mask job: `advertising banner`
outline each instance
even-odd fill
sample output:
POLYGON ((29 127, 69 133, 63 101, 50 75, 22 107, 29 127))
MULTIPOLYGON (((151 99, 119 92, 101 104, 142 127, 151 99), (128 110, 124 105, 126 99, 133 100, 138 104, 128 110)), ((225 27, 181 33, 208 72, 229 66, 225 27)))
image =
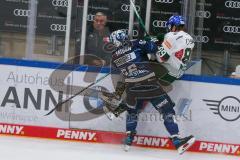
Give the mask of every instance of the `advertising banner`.
MULTIPOLYGON (((14 124, 0 123, 0 134, 8 135, 43 138, 68 141, 81 142, 101 143, 114 144, 122 145, 122 141, 126 135, 122 133, 91 130, 77 130, 73 129, 53 128, 47 127, 31 126, 14 124)), ((213 153, 220 154, 225 154, 239 156, 240 154, 240 146, 237 144, 228 144, 212 142, 202 141, 196 141, 192 147, 190 147, 188 151, 193 152, 213 153)), ((175 150, 175 149, 169 138, 165 137, 151 136, 138 135, 134 137, 133 146, 152 148, 159 149, 166 149, 175 150)))
MULTIPOLYGON (((230 49, 238 52, 240 43, 239 40, 239 23, 240 19, 239 10, 239 1, 230 1, 222 0, 216 1, 206 0, 205 3, 197 2, 196 4, 195 21, 195 31, 193 36, 196 43, 200 43, 203 45, 203 49, 212 49, 217 50, 230 49), (203 27, 201 24, 203 21, 203 27)), ((36 34, 53 35, 65 35, 66 25, 66 18, 68 2, 67 0, 42 0, 37 2, 37 15, 36 34)), ((128 29, 130 4, 128 0, 115 1, 103 0, 101 2, 97 0, 90 0, 88 8, 88 25, 91 26, 94 16, 97 12, 102 12, 106 14, 108 18, 108 23, 107 25, 111 31, 119 29, 128 29)), ((2 0, 0 3, 2 7, 0 11, 0 31, 19 32, 26 32, 27 24, 27 19, 30 13, 29 7, 29 0, 2 0)), ((166 23, 169 17, 177 14, 181 14, 183 1, 179 0, 153 0, 152 5, 150 27, 150 34, 165 33, 166 31, 166 23)), ((82 24, 82 16, 83 1, 73 1, 72 22, 71 28, 72 33, 71 34, 80 32, 82 24)), ((145 17, 146 2, 136 0, 136 8, 144 21, 145 17)), ((142 33, 139 33, 142 29, 135 18, 134 30, 133 33, 134 38, 141 37, 142 33)))
MULTIPOLYGON (((240 97, 238 97, 239 86, 207 83, 203 83, 183 81, 178 81, 173 84, 173 90, 169 93, 171 97, 176 104, 175 111, 176 109, 176 120, 180 127, 181 134, 186 136, 190 134, 194 135, 199 139, 205 141, 232 143, 240 143, 239 139, 240 137, 237 128, 239 127, 240 111, 240 97)), ((139 121, 137 130, 139 134, 146 135, 152 135, 169 136, 164 126, 162 116, 150 104, 146 104, 145 109, 139 116, 139 121)), ((120 118, 117 118, 112 121, 106 120, 105 117, 98 117, 95 121, 94 119, 87 121, 79 121, 71 120, 71 127, 76 128, 85 128, 101 130, 121 132, 121 131, 125 131, 126 118, 124 113, 120 118)), ((77 113, 82 112, 80 108, 76 108, 71 111, 77 113)), ((94 103, 94 99, 92 99, 92 103, 94 103)))
MULTIPOLYGON (((83 92, 59 108, 54 112, 48 116, 43 116, 47 113, 58 103, 77 93, 81 87, 83 88, 106 74, 102 73, 89 72, 65 70, 57 70, 53 68, 44 68, 8 65, 0 64, 1 75, 0 80, 1 93, 0 91, 0 122, 3 124, 11 124, 10 126, 0 126, 0 133, 16 134, 34 136, 31 132, 23 131, 21 126, 28 126, 60 128, 66 128, 56 133, 60 137, 64 137, 67 139, 73 131, 67 131, 69 128, 111 132, 125 132, 126 112, 119 117, 111 121, 104 114, 102 110, 103 103, 98 97, 99 92, 103 91, 113 92, 115 83, 118 78, 117 75, 107 77, 95 85, 90 89, 83 92), (16 126, 12 128, 11 125, 16 126)), ((234 154, 239 154, 240 134, 239 130, 240 110, 240 98, 238 95, 240 89, 239 85, 223 84, 182 80, 173 83, 172 90, 168 93, 175 103, 176 121, 179 125, 181 135, 186 136, 191 134, 195 136, 198 141, 197 146, 198 150, 204 152, 210 152, 234 154)), ((137 129, 138 135, 145 135, 142 137, 167 137, 169 136, 163 124, 163 117, 153 108, 151 104, 145 103, 144 111, 138 115, 139 123, 137 129)), ((151 142, 143 138, 135 140, 136 144, 144 146, 151 142)), ((88 132, 80 133, 72 133, 74 138, 77 135, 88 134, 88 132)), ((161 144, 166 144, 166 138, 160 138, 161 144)), ((90 137, 96 132, 89 132, 90 137)), ((153 145, 159 141, 154 140, 153 145)), ((161 147, 166 147, 169 145, 164 145, 161 147)), ((40 137, 42 132, 39 131, 40 137)))
POLYGON ((181 13, 182 0, 152 0, 151 20, 150 23, 150 33, 155 34, 162 33, 166 33, 166 24, 168 19, 173 15, 180 15, 181 13))
MULTIPOLYGON (((195 30, 194 35, 193 37, 196 43, 201 43, 203 47, 208 47, 212 45, 213 44, 214 34, 217 31, 213 27, 215 19, 215 9, 214 11, 215 6, 215 2, 211 1, 206 1, 205 3, 201 3, 201 2, 196 3, 195 20, 195 30), (201 24, 202 23, 204 24, 201 24)), ((209 49, 211 48, 206 48, 209 49)))
POLYGON ((49 87, 49 83, 62 84, 64 80, 60 79, 57 81, 49 81, 49 75, 51 74, 52 70, 38 68, 22 67, 11 66, 5 65, 0 66, 2 73, 1 80, 0 88, 1 86, 1 91, 0 95, 1 99, 0 121, 3 122, 24 124, 28 125, 51 126, 55 126, 68 127, 67 122, 62 121, 55 116, 54 114, 47 117, 45 116, 46 112, 50 110, 58 101, 64 98, 61 92, 57 92, 53 90, 49 87))
MULTIPOLYGON (((37 34, 50 35, 54 34, 55 35, 65 35, 66 25, 66 18, 67 12, 68 0, 40 0, 35 2, 37 3, 36 32, 37 34)), ((26 32, 27 28, 27 21, 30 14, 29 4, 29 0, 2 0, 0 3, 2 7, 0 11, 0 16, 2 17, 0 20, 0 30, 4 31, 17 32, 26 32)), ((72 26, 72 31, 74 28, 74 26, 72 26)))
POLYGON ((236 51, 236 48, 238 52, 239 50, 240 42, 239 38, 240 40, 240 16, 239 12, 240 6, 240 2, 238 1, 221 0, 217 2, 214 7, 218 8, 218 10, 216 10, 216 22, 213 26, 216 30, 214 41, 215 46, 218 47, 224 46, 229 49, 230 48, 236 51))
POLYGON ((1 89, 0 97, 1 101, 0 119, 1 122, 41 126, 58 127, 69 128, 69 121, 72 120, 81 121, 82 117, 85 121, 92 119, 96 120, 96 117, 103 116, 103 111, 100 115, 89 112, 94 105, 89 103, 91 103, 91 99, 88 95, 94 91, 103 89, 107 91, 113 91, 113 86, 111 76, 105 78, 105 79, 93 86, 97 89, 91 90, 87 90, 74 98, 64 105, 56 112, 48 116, 43 116, 46 114, 59 102, 61 102, 85 87, 105 74, 95 74, 94 72, 86 74, 83 72, 64 70, 49 69, 30 67, 22 67, 11 65, 0 65, 0 69, 2 75, 0 79, 1 83, 0 85, 1 89), (75 108, 80 109, 83 114, 72 114, 75 108), (54 76, 53 73, 57 73, 54 76), (87 119, 83 118, 87 117, 87 119))
POLYGON ((239 50, 240 41, 239 40, 240 37, 238 33, 239 31, 239 23, 240 19, 239 8, 240 4, 239 1, 229 1, 223 0, 215 1, 207 0, 205 1, 207 2, 203 3, 198 2, 196 6, 195 33, 195 41, 198 43, 202 43, 204 49, 212 49, 217 50, 230 49, 233 51, 239 50), (202 28, 200 24, 203 19, 203 26, 202 28))

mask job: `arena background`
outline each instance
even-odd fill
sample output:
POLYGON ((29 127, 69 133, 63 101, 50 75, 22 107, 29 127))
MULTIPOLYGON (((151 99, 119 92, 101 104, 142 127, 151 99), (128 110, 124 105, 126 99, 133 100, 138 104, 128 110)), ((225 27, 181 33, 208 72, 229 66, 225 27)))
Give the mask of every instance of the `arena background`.
MULTIPOLYGON (((188 30, 195 40, 196 46, 194 51, 193 58, 202 60, 202 75, 219 75, 228 76, 234 71, 237 64, 239 64, 239 54, 240 47, 239 20, 240 22, 239 2, 222 0, 215 1, 207 0, 196 0, 192 1, 184 0, 152 0, 150 27, 149 32, 153 34, 165 32, 165 23, 170 16, 176 14, 185 14, 187 20, 189 21, 188 26, 188 30)), ((32 58, 36 60, 59 61, 63 61, 67 10, 67 0, 42 0, 37 2, 36 23, 36 31, 34 52, 32 58)), ((26 57, 25 52, 27 37, 27 21, 29 13, 29 1, 25 0, 1 0, 0 21, 0 34, 1 38, 0 49, 1 56, 8 57, 22 58, 26 57)), ((121 28, 128 29, 130 4, 128 0, 115 0, 114 2, 109 0, 89 0, 88 5, 88 14, 87 19, 89 28, 93 20, 94 14, 99 11, 104 12, 108 17, 108 26, 111 31, 121 28)), ((73 0, 72 5, 71 26, 70 57, 79 54, 81 46, 81 31, 82 25, 84 0, 73 0)), ((133 25, 133 38, 142 38, 144 33, 136 18, 133 25)), ((146 1, 136 0, 137 9, 144 20, 146 15, 146 1)))

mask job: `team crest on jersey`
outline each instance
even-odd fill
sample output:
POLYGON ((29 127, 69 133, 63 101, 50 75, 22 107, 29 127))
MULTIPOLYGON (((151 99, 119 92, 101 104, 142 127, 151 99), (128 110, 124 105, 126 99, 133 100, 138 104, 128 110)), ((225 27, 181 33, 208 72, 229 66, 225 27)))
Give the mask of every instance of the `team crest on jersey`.
POLYGON ((121 49, 120 49, 115 52, 115 55, 118 56, 123 54, 131 50, 133 48, 129 47, 125 47, 121 49))
POLYGON ((114 61, 115 65, 118 67, 131 61, 135 59, 136 59, 136 55, 135 52, 131 52, 131 53, 126 54, 115 60, 114 61))

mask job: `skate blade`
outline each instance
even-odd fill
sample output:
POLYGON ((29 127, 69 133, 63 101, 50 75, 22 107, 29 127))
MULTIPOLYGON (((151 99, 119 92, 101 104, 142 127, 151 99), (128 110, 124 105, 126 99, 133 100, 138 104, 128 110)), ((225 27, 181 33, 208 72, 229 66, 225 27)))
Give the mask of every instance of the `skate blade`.
POLYGON ((130 150, 130 146, 128 145, 124 145, 124 151, 127 152, 130 150))
POLYGON ((107 118, 112 121, 115 117, 116 116, 112 113, 108 112, 109 113, 106 113, 107 118))
POLYGON ((112 121, 114 119, 115 115, 105 106, 104 105, 103 110, 107 118, 112 121))
POLYGON ((178 148, 178 153, 181 155, 182 154, 193 145, 196 139, 194 137, 190 139, 189 139, 187 143, 184 145, 178 148))

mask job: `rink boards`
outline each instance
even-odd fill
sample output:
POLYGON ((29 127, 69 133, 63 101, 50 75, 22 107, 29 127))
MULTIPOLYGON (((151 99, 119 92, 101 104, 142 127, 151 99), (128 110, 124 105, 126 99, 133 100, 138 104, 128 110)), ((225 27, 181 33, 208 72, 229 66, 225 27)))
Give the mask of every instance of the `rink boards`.
MULTIPOLYGON (((73 69, 67 65, 63 69, 67 70, 59 73, 59 77, 52 78, 52 72, 61 64, 0 58, 1 81, 0 85, 1 89, 0 96, 1 105, 0 116, 0 133, 4 134, 68 140, 120 144, 125 132, 125 122, 126 118, 124 113, 120 118, 109 121, 101 111, 101 102, 96 97, 96 92, 105 89, 113 91, 113 82, 118 78, 117 75, 109 76, 101 82, 97 83, 93 89, 79 96, 76 96, 71 102, 64 105, 61 111, 57 111, 48 116, 43 116, 52 109, 57 102, 65 99, 78 91, 80 86, 84 87, 90 84, 92 76, 96 79, 104 75, 108 72, 107 68, 101 70, 98 77, 94 77, 94 68, 87 71, 89 77, 86 79, 86 68, 82 67, 73 69)), ((240 129, 239 131, 240 104, 239 87, 240 81, 227 78, 217 77, 206 77, 185 75, 182 79, 173 83, 173 88, 169 93, 176 104, 176 117, 182 136, 193 134, 197 141, 190 151, 201 152, 220 153, 234 155, 240 155, 240 129)), ((139 115, 138 135, 134 141, 136 146, 170 149, 174 149, 170 141, 167 137, 169 136, 164 128, 161 115, 156 112, 151 105, 146 103, 143 113, 139 115)))

